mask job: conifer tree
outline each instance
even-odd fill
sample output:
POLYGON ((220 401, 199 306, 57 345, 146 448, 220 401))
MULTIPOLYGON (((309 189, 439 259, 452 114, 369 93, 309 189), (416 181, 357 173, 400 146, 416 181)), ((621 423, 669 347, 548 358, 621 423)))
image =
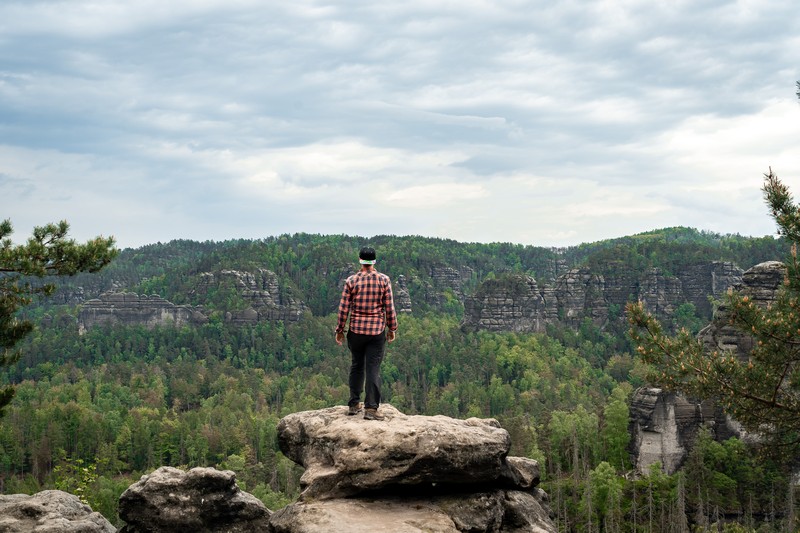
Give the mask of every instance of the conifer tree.
POLYGON ((792 243, 792 254, 786 259, 784 284, 777 292, 775 301, 768 307, 758 306, 746 295, 730 290, 725 299, 730 312, 730 324, 754 339, 754 347, 748 357, 740 358, 728 351, 706 349, 701 341, 684 329, 673 337, 666 335, 658 321, 645 311, 641 302, 627 305, 631 337, 638 345, 638 351, 642 359, 654 367, 653 380, 668 389, 682 391, 701 398, 714 398, 747 429, 771 436, 785 443, 800 444, 800 264, 797 257, 797 246, 800 242, 800 206, 796 205, 789 190, 770 169, 763 186, 764 197, 777 224, 779 233, 792 243))
MULTIPOLYGON (((54 283, 39 280, 49 276, 68 276, 83 272, 96 272, 108 264, 117 254, 113 237, 97 237, 81 245, 67 237, 69 226, 66 221, 34 228, 32 237, 24 244, 14 244, 10 237, 14 229, 10 220, 0 221, 0 367, 16 363, 20 354, 13 347, 34 329, 33 323, 18 316, 19 310, 30 303, 35 295, 50 295, 55 289, 54 283)), ((0 414, 13 397, 15 391, 11 385, 0 390, 0 414)))

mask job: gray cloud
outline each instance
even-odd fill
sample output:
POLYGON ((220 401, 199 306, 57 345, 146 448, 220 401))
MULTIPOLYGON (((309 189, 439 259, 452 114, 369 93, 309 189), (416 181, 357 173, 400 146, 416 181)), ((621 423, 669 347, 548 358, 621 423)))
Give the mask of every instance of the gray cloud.
POLYGON ((266 3, 249 0, 102 2, 35 1, 0 4, 0 173, 28 185, 22 188, 0 178, 1 210, 25 228, 64 215, 78 233, 114 233, 125 246, 175 238, 217 239, 298 231, 359 233, 416 233, 472 240, 509 240, 539 244, 572 244, 668 225, 688 225, 725 232, 765 231, 753 219, 768 220, 760 200, 760 175, 771 163, 786 180, 800 179, 800 160, 793 154, 800 132, 789 114, 798 112, 795 93, 798 18, 792 0, 668 2, 414 1, 388 5, 312 2, 266 3), (741 206, 698 208, 732 184, 739 193, 741 206), (378 204, 367 229, 356 214, 378 204), (510 225, 493 216, 498 212, 516 212, 510 225), (638 201, 643 209, 625 209, 638 201))

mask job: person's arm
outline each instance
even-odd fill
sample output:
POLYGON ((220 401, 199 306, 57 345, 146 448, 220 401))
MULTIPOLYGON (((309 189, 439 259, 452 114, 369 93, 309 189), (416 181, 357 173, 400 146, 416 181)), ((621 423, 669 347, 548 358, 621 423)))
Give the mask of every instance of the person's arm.
POLYGON ((387 336, 388 343, 394 341, 396 337, 396 332, 398 325, 396 312, 393 300, 393 295, 391 286, 391 282, 387 280, 387 287, 384 296, 384 307, 386 314, 386 325, 388 329, 387 336))
POLYGON ((335 331, 335 339, 338 345, 342 345, 345 337, 344 330, 350 310, 351 302, 350 294, 351 294, 349 283, 346 281, 344 286, 339 305, 337 325, 335 331))

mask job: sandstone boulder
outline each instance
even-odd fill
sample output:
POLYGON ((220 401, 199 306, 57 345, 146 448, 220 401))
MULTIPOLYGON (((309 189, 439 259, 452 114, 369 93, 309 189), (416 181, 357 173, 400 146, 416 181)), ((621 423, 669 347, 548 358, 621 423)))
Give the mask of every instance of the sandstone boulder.
POLYGON ((269 531, 268 523, 271 512, 255 497, 238 489, 233 471, 221 471, 210 468, 194 468, 187 472, 171 467, 161 467, 128 488, 121 496, 119 502, 119 517, 126 522, 120 533, 184 533, 188 532, 209 533, 251 533, 269 531))
POLYGON ((278 441, 283 453, 306 469, 301 481, 304 490, 299 501, 275 512, 269 522, 275 533, 402 532, 556 532, 550 517, 546 494, 539 487, 539 465, 535 460, 507 456, 511 444, 508 433, 493 419, 458 420, 443 416, 409 416, 384 403, 381 409, 386 421, 368 421, 359 416, 346 416, 347 408, 343 406, 291 414, 281 420, 278 427, 278 441))
POLYGON ((40 533, 114 533, 117 529, 105 518, 80 501, 78 497, 58 490, 46 490, 33 495, 18 494, 14 495, 0 495, 0 531, 11 533, 23 532, 40 533))
POLYGON ((458 420, 443 416, 408 416, 385 403, 380 410, 388 419, 384 421, 368 421, 359 416, 347 416, 345 406, 295 413, 283 418, 278 426, 279 446, 285 455, 306 469, 300 481, 305 490, 300 497, 329 498, 343 497, 392 485, 418 485, 436 483, 476 484, 494 482, 512 477, 506 458, 510 447, 510 436, 494 419, 478 419, 458 420))
POLYGON ((294 503, 276 512, 270 521, 274 533, 334 533, 338 532, 359 533, 383 532, 392 533, 442 533, 477 532, 515 533, 520 532, 555 533, 556 529, 549 518, 547 508, 542 501, 539 493, 531 493, 519 491, 493 490, 479 493, 449 493, 439 494, 432 492, 414 496, 386 496, 379 498, 366 497, 294 503))

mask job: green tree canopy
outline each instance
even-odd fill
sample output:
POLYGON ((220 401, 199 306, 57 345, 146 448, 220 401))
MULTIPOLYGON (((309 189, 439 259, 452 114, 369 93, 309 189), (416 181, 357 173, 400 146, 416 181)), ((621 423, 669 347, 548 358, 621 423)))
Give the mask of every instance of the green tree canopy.
POLYGON ((710 351, 692 334, 684 329, 675 338, 665 335, 660 324, 645 311, 641 303, 629 304, 627 310, 631 326, 630 335, 638 345, 638 351, 642 359, 653 366, 652 380, 672 390, 679 390, 704 398, 716 398, 726 410, 747 428, 796 444, 800 444, 800 264, 797 259, 797 246, 800 241, 800 206, 796 205, 789 190, 770 169, 763 186, 764 197, 778 226, 778 232, 792 242, 792 252, 785 263, 786 273, 783 287, 778 290, 775 302, 765 307, 757 305, 747 296, 731 290, 726 297, 731 325, 754 338, 754 347, 748 357, 740 358, 730 351, 716 350, 710 351))
MULTIPOLYGON (((66 221, 34 228, 32 237, 24 244, 14 244, 10 237, 14 230, 10 220, 0 221, 0 367, 12 364, 20 357, 13 347, 33 329, 33 322, 18 317, 18 310, 31 303, 34 294, 49 295, 55 288, 55 284, 39 279, 51 276, 73 275, 81 272, 97 272, 111 261, 117 254, 113 237, 97 237, 81 245, 67 238, 69 226, 66 221)), ((14 390, 11 386, 0 389, 0 414, 13 396, 14 390)))

